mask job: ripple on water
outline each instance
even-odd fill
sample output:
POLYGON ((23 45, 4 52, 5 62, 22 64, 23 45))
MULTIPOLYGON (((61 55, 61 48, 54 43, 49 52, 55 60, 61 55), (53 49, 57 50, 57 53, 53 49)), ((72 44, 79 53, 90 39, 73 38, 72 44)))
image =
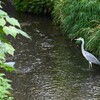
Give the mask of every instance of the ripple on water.
POLYGON ((89 72, 89 70, 84 70, 87 69, 88 65, 86 61, 82 56, 82 55, 78 49, 74 46, 74 44, 68 41, 63 37, 58 34, 61 34, 58 28, 52 25, 50 18, 42 16, 42 17, 31 15, 20 14, 18 15, 17 13, 17 18, 22 22, 22 26, 25 31, 32 37, 32 41, 29 40, 20 36, 18 36, 16 41, 12 39, 10 39, 12 43, 16 50, 15 55, 14 57, 7 57, 7 61, 14 61, 16 62, 16 66, 15 66, 18 71, 15 73, 10 74, 9 77, 13 81, 12 83, 15 100, 100 100, 100 76, 99 72, 95 71, 95 67, 93 72, 89 72))

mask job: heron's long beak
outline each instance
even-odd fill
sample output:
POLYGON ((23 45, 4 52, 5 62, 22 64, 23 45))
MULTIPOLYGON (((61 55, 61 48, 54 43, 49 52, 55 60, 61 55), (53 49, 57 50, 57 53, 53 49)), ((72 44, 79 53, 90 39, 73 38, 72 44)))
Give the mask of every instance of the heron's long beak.
POLYGON ((77 40, 79 39, 74 39, 77 40))

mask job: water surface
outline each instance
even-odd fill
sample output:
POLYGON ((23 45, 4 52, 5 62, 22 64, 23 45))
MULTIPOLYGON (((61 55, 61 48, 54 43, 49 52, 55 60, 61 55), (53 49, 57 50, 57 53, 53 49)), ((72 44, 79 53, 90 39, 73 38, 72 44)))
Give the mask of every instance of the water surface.
POLYGON ((10 39, 12 43, 16 50, 15 55, 14 57, 8 57, 7 60, 10 61, 15 61, 16 63, 15 68, 19 71, 11 73, 8 77, 12 80, 13 93, 15 98, 15 100, 100 100, 100 70, 99 66, 94 66, 91 72, 90 69, 89 71, 87 61, 84 59, 81 53, 79 48, 76 47, 76 44, 68 40, 62 36, 60 31, 58 27, 54 26, 52 23, 52 19, 48 16, 38 16, 30 14, 24 13, 24 14, 16 12, 12 6, 9 7, 11 8, 6 9, 11 16, 13 16, 18 19, 21 25, 23 30, 27 32, 31 37, 32 41, 25 38, 21 36, 17 36, 17 39, 15 40, 10 37, 10 39))

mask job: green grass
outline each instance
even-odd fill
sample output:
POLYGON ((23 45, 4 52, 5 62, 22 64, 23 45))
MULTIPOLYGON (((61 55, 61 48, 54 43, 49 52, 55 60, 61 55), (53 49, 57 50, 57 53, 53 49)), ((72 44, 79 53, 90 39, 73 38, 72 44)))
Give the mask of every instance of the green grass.
POLYGON ((14 4, 17 10, 25 12, 31 12, 35 14, 48 14, 52 11, 53 7, 53 1, 51 0, 14 0, 14 4))
POLYGON ((63 1, 59 0, 56 0, 55 2, 53 14, 54 16, 54 23, 55 21, 58 25, 60 22, 60 25, 63 31, 69 38, 73 39, 78 37, 82 37, 85 38, 86 42, 86 48, 90 51, 96 54, 96 55, 100 55, 100 1, 98 0, 61 0, 63 1))

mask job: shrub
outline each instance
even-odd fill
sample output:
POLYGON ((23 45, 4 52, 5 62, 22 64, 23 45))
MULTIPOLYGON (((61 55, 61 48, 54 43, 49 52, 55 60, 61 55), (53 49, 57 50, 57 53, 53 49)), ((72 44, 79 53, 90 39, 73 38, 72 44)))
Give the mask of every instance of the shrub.
POLYGON ((12 100, 14 98, 9 95, 11 95, 9 91, 10 90, 12 89, 10 84, 8 83, 11 82, 11 81, 3 77, 5 75, 0 73, 0 100, 12 100))
MULTIPOLYGON (((20 34, 26 37, 26 38, 30 38, 25 32, 21 30, 19 22, 14 18, 9 17, 9 16, 6 12, 2 10, 2 6, 0 4, 0 68, 3 68, 7 71, 11 71, 15 68, 13 68, 11 62, 6 62, 6 54, 12 55, 13 57, 15 49, 13 47, 9 41, 9 40, 6 39, 6 36, 9 35, 10 35, 15 38, 17 34, 20 34)), ((5 74, 0 73, 0 100, 12 100, 13 98, 11 96, 9 91, 12 89, 10 83, 8 82, 12 82, 11 81, 5 78, 4 75, 5 74)))
POLYGON ((52 11, 53 7, 53 0, 14 0, 14 4, 17 10, 25 12, 31 12, 37 14, 48 14, 52 11))

